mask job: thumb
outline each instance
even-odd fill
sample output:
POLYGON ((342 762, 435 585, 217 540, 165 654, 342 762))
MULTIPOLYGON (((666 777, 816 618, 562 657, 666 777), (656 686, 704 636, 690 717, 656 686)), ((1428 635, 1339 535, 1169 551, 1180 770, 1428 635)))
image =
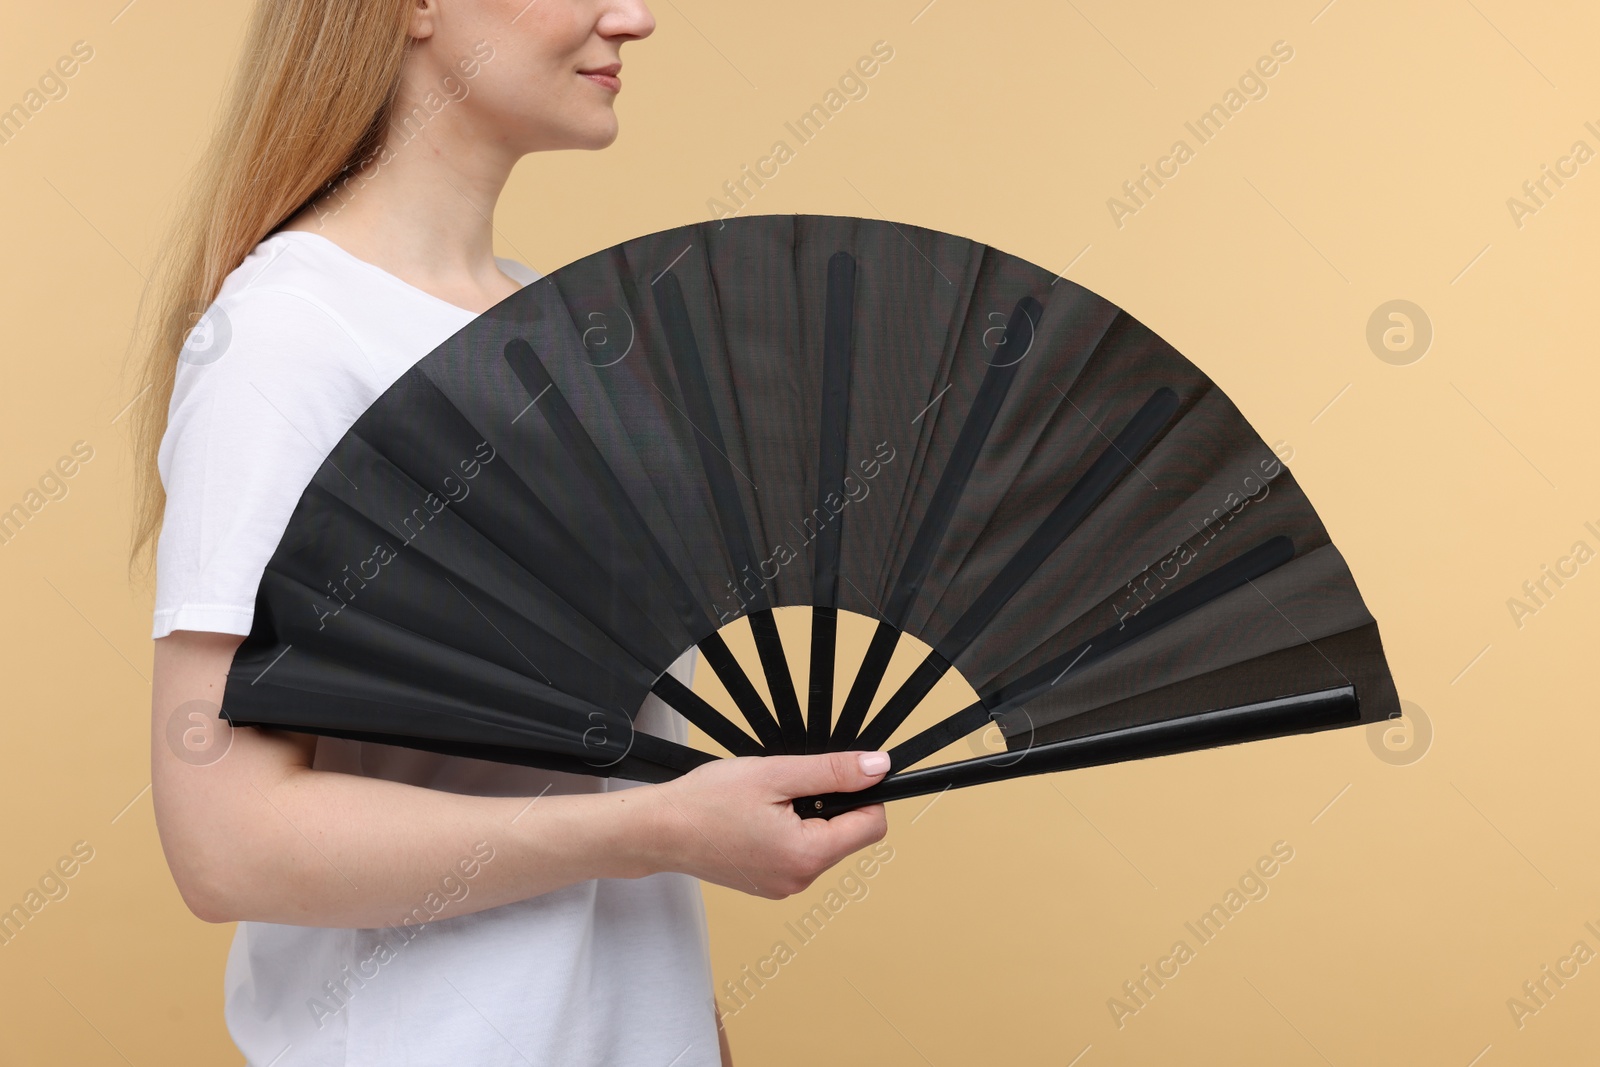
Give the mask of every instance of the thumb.
POLYGON ((887 752, 850 750, 806 755, 764 757, 771 774, 770 781, 785 800, 825 792, 851 792, 861 790, 882 780, 890 765, 890 758, 887 752))

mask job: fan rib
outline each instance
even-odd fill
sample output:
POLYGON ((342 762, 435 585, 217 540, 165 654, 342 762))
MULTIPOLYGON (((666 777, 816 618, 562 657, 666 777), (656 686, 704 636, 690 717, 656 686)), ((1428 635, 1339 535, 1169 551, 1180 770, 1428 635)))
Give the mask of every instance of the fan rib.
POLYGON ((765 751, 760 744, 718 712, 715 708, 669 672, 664 672, 653 685, 651 691, 690 722, 735 756, 764 755, 765 751))
MULTIPOLYGON (((702 359, 678 278, 670 268, 659 276, 652 287, 688 417, 694 430, 697 447, 735 575, 759 573, 743 503, 733 473, 702 359)), ((763 606, 753 609, 748 615, 782 736, 777 751, 796 753, 804 751, 806 732, 793 682, 763 584, 760 595, 763 606)), ((717 671, 726 683, 734 680, 718 666, 717 671)), ((742 675, 735 659, 726 666, 742 675)))
MULTIPOLYGON (((686 410, 731 563, 736 576, 743 573, 758 573, 745 513, 712 397, 704 366, 677 276, 670 269, 657 280, 653 289, 676 372, 680 394, 686 410)), ((753 595, 765 603, 766 589, 764 582, 753 595)))
POLYGON ((837 637, 837 608, 813 605, 811 620, 809 674, 806 712, 807 720, 806 753, 829 751, 832 722, 833 689, 835 680, 837 637))
POLYGON ((900 631, 886 620, 880 620, 876 628, 831 735, 829 747, 832 751, 851 747, 869 709, 878 687, 897 647, 900 631))
POLYGON ((803 817, 830 817, 860 806, 1030 775, 1083 768, 1317 731, 1352 724, 1360 720, 1360 704, 1353 685, 1309 692, 1044 744, 1019 751, 999 753, 893 775, 876 785, 855 793, 838 793, 795 799, 792 807, 803 817))
POLYGON ((1066 540, 1104 499, 1171 420, 1180 402, 1171 388, 1161 387, 1139 408, 1016 553, 972 604, 861 734, 854 747, 878 749, 909 716, 960 656, 1054 551, 1066 540))
POLYGON ((778 751, 786 753, 805 752, 806 732, 798 697, 775 616, 769 608, 749 612, 747 618, 777 716, 782 744, 778 751))
POLYGON ((980 699, 890 749, 891 769, 895 771, 912 766, 948 745, 989 724, 994 717, 989 708, 980 699))
POLYGON ((843 511, 834 514, 826 501, 842 489, 845 480, 854 313, 855 260, 848 252, 838 251, 828 261, 824 329, 816 514, 832 517, 819 528, 815 545, 811 645, 808 688, 806 752, 826 751, 831 733, 837 626, 837 592, 842 544, 843 511))
POLYGON ((1080 526, 1123 478, 1160 433, 1168 426, 1179 405, 1178 395, 1171 388, 1161 387, 1141 406, 1018 551, 936 646, 946 659, 954 662, 976 639, 1054 551, 1080 526))
POLYGON ((890 697, 850 747, 871 750, 877 750, 931 691, 949 670, 952 665, 936 651, 932 649, 902 685, 890 697))
MULTIPOLYGON (((1025 332, 1030 346, 1043 308, 1031 295, 1018 300, 949 456, 886 605, 885 618, 873 640, 876 646, 886 624, 896 631, 903 630, 906 617, 956 509, 962 493, 1005 398, 1023 356, 1011 352, 1025 332)), ((869 653, 855 679, 846 710, 833 734, 832 747, 838 749, 855 747, 856 733, 889 665, 889 655, 873 658, 869 653)))
POLYGON ((1006 327, 1005 336, 999 344, 957 438, 886 606, 886 619, 898 628, 904 629, 904 621, 956 509, 962 493, 1015 376, 1022 357, 1008 358, 1026 321, 1030 338, 1043 308, 1030 296, 1024 296, 1016 305, 1006 327))
POLYGON ((784 740, 778 724, 764 701, 719 633, 713 633, 700 641, 698 646, 719 678, 768 754, 784 752, 784 740))
POLYGON ((1141 637, 1194 610, 1250 582, 1294 558, 1294 543, 1285 535, 1275 535, 1174 592, 1154 600, 1142 610, 1027 675, 984 696, 985 702, 996 715, 1027 702, 1054 685, 1070 671, 1079 670, 1102 660, 1141 637))
POLYGON ((1020 707, 1054 687, 1066 674, 1100 661, 1141 638, 1293 559, 1294 547, 1289 538, 1279 535, 1267 540, 1191 582, 1183 588, 1159 598, 1138 613, 1079 644, 1013 682, 980 697, 980 701, 968 706, 891 749, 891 766, 896 769, 910 766, 980 727, 1006 711, 1020 707))

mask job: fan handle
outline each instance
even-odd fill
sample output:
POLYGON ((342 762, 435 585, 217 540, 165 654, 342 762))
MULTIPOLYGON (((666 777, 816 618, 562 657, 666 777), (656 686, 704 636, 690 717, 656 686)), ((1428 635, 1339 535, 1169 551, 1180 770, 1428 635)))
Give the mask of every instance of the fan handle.
POLYGON ((1007 752, 894 774, 876 785, 857 792, 838 792, 794 799, 794 810, 803 817, 829 817, 870 804, 929 794, 951 788, 1166 755, 1350 725, 1360 720, 1359 702, 1354 687, 1349 685, 1289 696, 1086 736, 1047 743, 1015 752, 1007 752))

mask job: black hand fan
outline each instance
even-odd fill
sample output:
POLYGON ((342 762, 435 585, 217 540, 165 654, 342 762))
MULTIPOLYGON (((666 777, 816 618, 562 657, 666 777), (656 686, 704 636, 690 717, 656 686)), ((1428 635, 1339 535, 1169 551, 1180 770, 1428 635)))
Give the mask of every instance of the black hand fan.
POLYGON ((496 305, 415 364, 356 420, 306 487, 260 584, 253 624, 229 672, 222 713, 235 725, 274 727, 604 776, 662 782, 719 756, 632 728, 652 691, 732 756, 889 747, 892 773, 867 791, 796 801, 807 816, 976 783, 1381 720, 1399 713, 1378 630, 1339 551, 1287 469, 1210 379, 1132 316, 1078 285, 992 247, 937 231, 856 217, 750 216, 634 238, 566 266, 496 305), (693 645, 718 676, 737 715, 727 717, 666 670, 693 645), (965 709, 914 731, 913 712, 951 671, 979 697, 965 709), (863 658, 836 702, 838 631, 851 612, 876 624, 863 658), (1007 750, 924 767, 929 756, 994 723, 1007 750), (806 656, 779 632, 778 610, 810 608, 806 656), (749 627, 766 694, 727 643, 731 626, 749 627), (900 643, 928 651, 899 685, 884 685, 900 643), (797 684, 790 657, 809 662, 797 684))

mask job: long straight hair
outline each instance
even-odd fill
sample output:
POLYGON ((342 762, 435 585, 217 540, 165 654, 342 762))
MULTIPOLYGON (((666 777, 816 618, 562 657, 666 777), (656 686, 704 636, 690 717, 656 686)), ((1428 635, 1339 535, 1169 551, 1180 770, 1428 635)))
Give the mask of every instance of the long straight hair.
POLYGON ((322 194, 377 155, 384 142, 409 45, 409 22, 415 0, 257 0, 250 18, 239 65, 210 138, 192 172, 189 187, 156 254, 150 278, 140 298, 129 357, 136 399, 130 411, 134 451, 134 520, 129 557, 130 574, 152 558, 167 499, 156 462, 166 427, 180 350, 226 279, 257 243, 322 194))

